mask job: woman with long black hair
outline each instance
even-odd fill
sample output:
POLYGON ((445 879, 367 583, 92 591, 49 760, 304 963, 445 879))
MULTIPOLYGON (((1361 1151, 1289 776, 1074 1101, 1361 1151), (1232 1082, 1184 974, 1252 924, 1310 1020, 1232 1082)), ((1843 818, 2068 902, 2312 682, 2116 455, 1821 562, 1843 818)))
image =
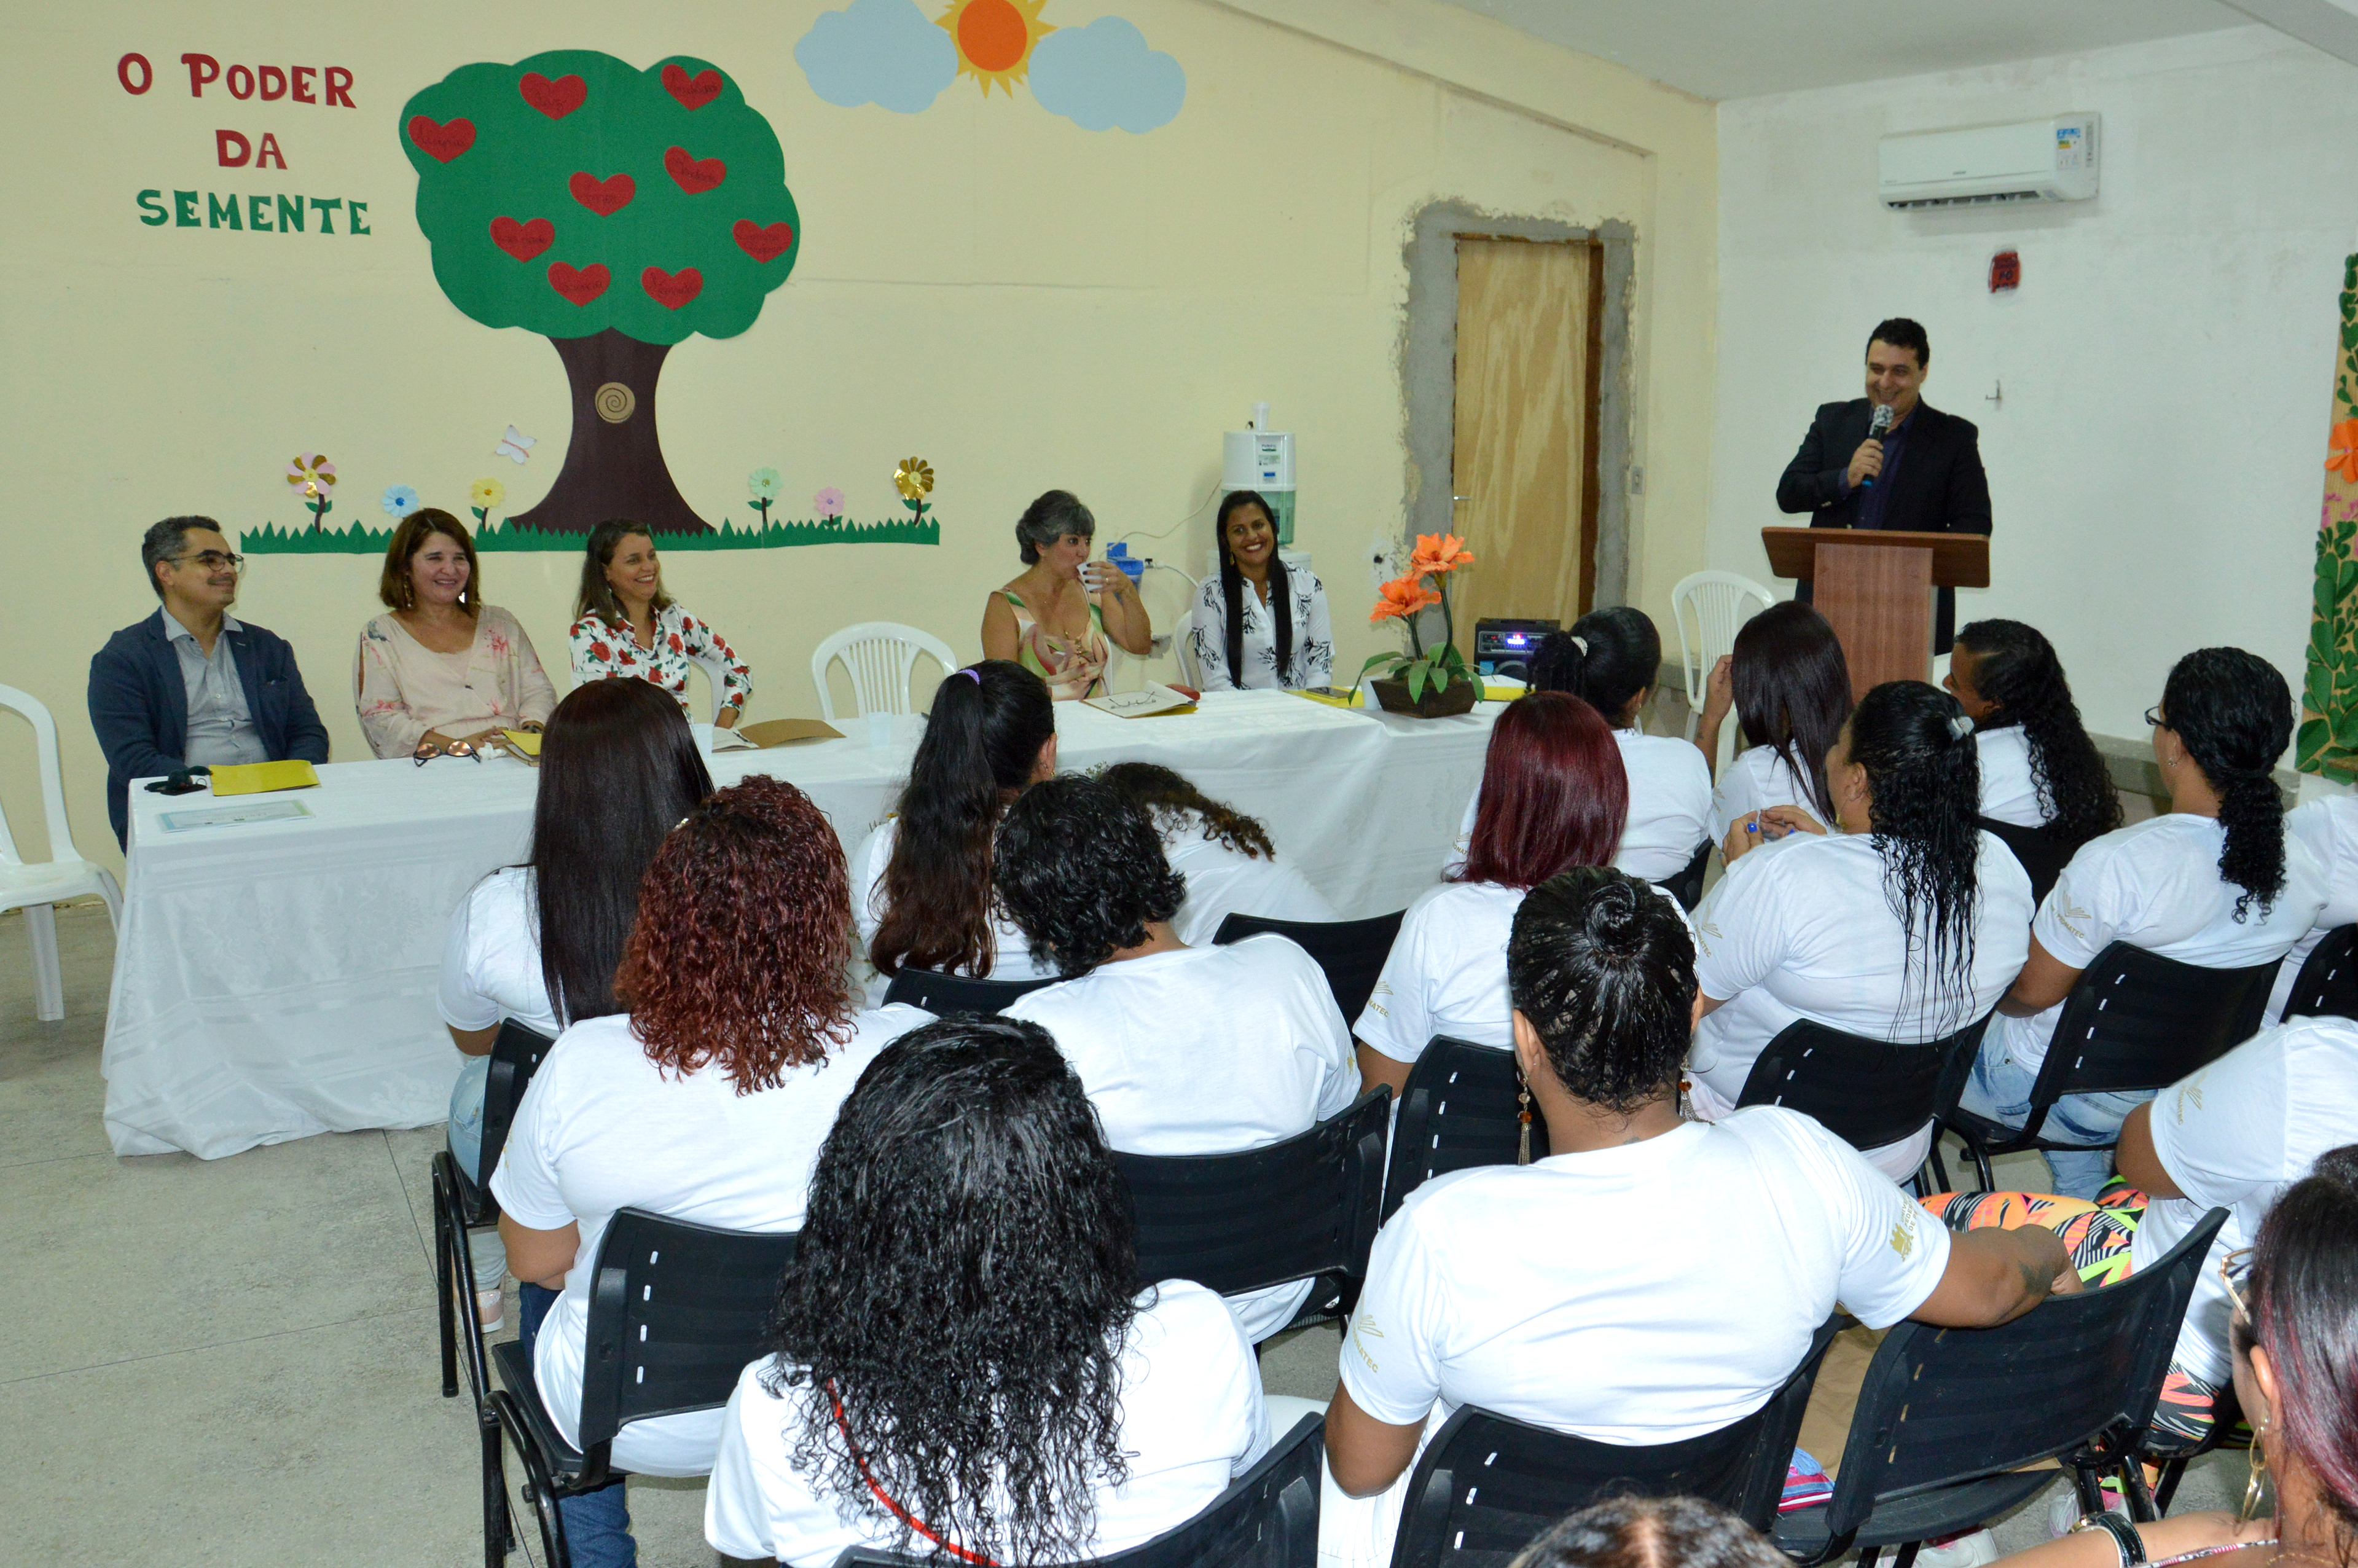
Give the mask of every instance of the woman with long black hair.
MULTIPOLYGON (((1773 854, 1752 853, 1758 838, 1736 827, 1724 844, 1729 871, 1695 914, 1704 1014, 1692 1047, 1693 1100, 1697 1112, 1714 1120, 1734 1109, 1758 1054, 1784 1027, 1802 1019, 1898 1045, 1928 1044, 1988 1013, 2022 967, 2033 906, 2028 876, 2002 841, 1977 827, 1978 769, 1970 724, 1952 697, 1926 683, 1898 680, 1871 688, 1844 725, 1824 762, 1835 833, 1795 807, 1775 808, 1780 820, 1808 836, 1773 854)), ((1931 1131, 1865 1153, 1886 1174, 1903 1181, 1923 1162, 1931 1131)))
POLYGON ((1205 690, 1325 687, 1331 681, 1332 635, 1324 587, 1313 573, 1289 568, 1282 557, 1271 508, 1257 492, 1239 489, 1222 498, 1215 527, 1221 568, 1201 585, 1193 612, 1192 646, 1205 690))
POLYGON ((2047 827, 2073 846, 2121 826, 2121 806, 2103 758, 2085 730, 2055 650, 2040 632, 2018 621, 1985 620, 1969 623, 1957 635, 1946 686, 1974 722, 1981 772, 1981 815, 1995 820, 2028 828, 2047 827))
MULTIPOLYGON (((1810 605, 1786 600, 1758 613, 1737 631, 1731 652, 1712 671, 1696 741, 1708 764, 1718 756, 1722 725, 1732 709, 1738 720, 1745 744, 1715 783, 1709 826, 1711 840, 1720 844, 1734 827, 1770 806, 1800 806, 1823 823, 1835 817, 1825 778, 1825 759, 1853 706, 1846 659, 1829 622, 1810 605)), ((1772 818, 1759 836, 1780 842, 1790 831, 1772 818)))
MULTIPOLYGON (((2065 1000, 2083 968, 2115 940, 2193 965, 2231 969, 2278 960, 2310 929, 2328 895, 2324 873, 2306 846, 2286 832, 2285 810, 2271 770, 2291 740, 2295 712, 2289 689, 2273 665, 2240 648, 2197 649, 2172 666, 2159 706, 2148 711, 2154 754, 2171 795, 2169 813, 2092 838, 2076 852, 2039 909, 2026 961, 1985 1037, 1963 1103, 1968 1110, 2018 1126, 2065 1000)), ((2050 1111, 2043 1132, 2059 1142, 2109 1143, 2145 1093, 2069 1096, 2050 1111)), ((2112 1171, 2108 1149, 2048 1152, 2058 1194, 2093 1200, 2112 1171)))
POLYGON ((1144 1541, 1195 1515, 1268 1445, 1258 1366, 1221 1299, 1194 1282, 1173 1281, 1139 1290, 1129 1195, 1080 1083, 1044 1028, 1013 1019, 944 1020, 903 1035, 874 1059, 844 1105, 817 1162, 795 1263, 782 1285, 770 1354, 746 1367, 727 1408, 705 1513, 708 1542, 730 1557, 821 1568, 849 1546, 880 1547, 970 1564, 1055 1563, 1105 1556, 1144 1541))
POLYGON ((1023 935, 996 913, 990 881, 994 838, 1007 806, 1031 784, 1055 774, 1056 738, 1053 699, 1043 678, 1011 660, 987 660, 947 675, 939 685, 896 812, 871 832, 852 859, 853 907, 870 963, 887 979, 906 968, 1002 979, 1027 979, 1055 974, 1053 965, 1034 964, 1023 935))

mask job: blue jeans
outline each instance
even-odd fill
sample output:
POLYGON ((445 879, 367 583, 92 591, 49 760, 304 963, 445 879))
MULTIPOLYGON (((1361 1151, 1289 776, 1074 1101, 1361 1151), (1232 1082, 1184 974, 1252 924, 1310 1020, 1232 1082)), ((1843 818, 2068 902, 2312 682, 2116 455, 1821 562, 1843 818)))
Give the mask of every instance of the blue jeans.
MULTIPOLYGON (((1994 1031, 1984 1042, 1960 1103, 1967 1111, 2018 1128, 2026 1122, 2037 1072, 2011 1060, 1994 1031)), ((2050 1108, 2040 1129, 2040 1136, 2060 1142, 2107 1143, 2116 1139, 2121 1124, 2133 1108, 2154 1098, 2153 1091, 2066 1096, 2050 1108)), ((2046 1151, 2056 1194, 2093 1202, 2113 1172, 2110 1149, 2094 1149, 2084 1152, 2046 1151)))
MULTIPOLYGON (((445 1141, 458 1166, 470 1181, 480 1183, 481 1147, 490 1056, 469 1057, 452 1087, 445 1141)), ((470 1231, 469 1243, 476 1288, 480 1292, 500 1290, 505 1277, 504 1248, 494 1229, 484 1227, 470 1231)))
MULTIPOLYGON (((604 1487, 578 1496, 560 1498, 558 1505, 570 1557, 577 1568, 636 1568, 635 1542, 631 1534, 624 1481, 617 1480, 604 1487)), ((529 1362, 540 1326, 560 1293, 526 1281, 519 1283, 520 1310, 519 1341, 529 1362)))

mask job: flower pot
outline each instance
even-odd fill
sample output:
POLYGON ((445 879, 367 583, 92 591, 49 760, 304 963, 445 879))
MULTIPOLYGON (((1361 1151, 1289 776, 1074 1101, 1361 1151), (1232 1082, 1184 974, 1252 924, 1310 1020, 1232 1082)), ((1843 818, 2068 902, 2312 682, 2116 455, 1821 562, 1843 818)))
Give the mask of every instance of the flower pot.
POLYGON ((1429 684, 1425 688, 1421 700, 1412 700, 1405 679, 1376 678, 1368 683, 1381 708, 1390 712, 1433 718, 1467 713, 1474 708, 1481 694, 1478 681, 1460 677, 1452 679, 1446 687, 1437 689, 1429 684))

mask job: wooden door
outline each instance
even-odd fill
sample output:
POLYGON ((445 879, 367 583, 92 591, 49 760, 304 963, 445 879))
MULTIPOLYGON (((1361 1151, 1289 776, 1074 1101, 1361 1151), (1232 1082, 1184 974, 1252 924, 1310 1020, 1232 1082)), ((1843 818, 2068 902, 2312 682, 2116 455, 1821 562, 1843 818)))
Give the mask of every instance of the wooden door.
POLYGON ((1461 234, 1456 241, 1458 296, 1452 489, 1455 531, 1464 535, 1476 563, 1460 573, 1451 589, 1458 644, 1471 658, 1475 622, 1484 617, 1553 617, 1566 626, 1592 606, 1595 589, 1597 488, 1595 478, 1599 314, 1602 293, 1602 248, 1589 242, 1535 242, 1461 234))

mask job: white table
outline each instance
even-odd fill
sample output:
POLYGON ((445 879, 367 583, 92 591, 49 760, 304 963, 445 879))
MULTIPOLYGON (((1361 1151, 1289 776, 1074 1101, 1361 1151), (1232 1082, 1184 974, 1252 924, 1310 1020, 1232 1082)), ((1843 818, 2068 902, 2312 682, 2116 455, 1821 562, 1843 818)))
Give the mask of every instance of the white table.
MULTIPOLYGON (((466 891, 485 873, 526 854, 536 773, 514 758, 481 762, 395 760, 323 765, 320 788, 262 799, 301 801, 307 817, 166 831, 164 815, 217 806, 206 792, 168 798, 133 786, 128 876, 103 1053, 108 1135, 120 1155, 186 1150, 206 1159, 330 1130, 439 1123, 460 1063, 434 1002, 448 922, 466 891)), ((1461 717, 1427 720, 1327 707, 1279 692, 1210 693, 1195 714, 1125 720, 1073 704, 1058 704, 1060 767, 1070 772, 1123 760, 1154 761, 1183 773, 1206 793, 1262 820, 1279 846, 1347 917, 1399 910, 1436 880, 1477 779, 1497 704, 1461 717)), ((829 816, 849 852, 886 813, 903 784, 924 720, 897 719, 890 744, 871 747, 863 725, 849 739, 710 757, 717 784, 766 773, 795 782, 829 816)))

